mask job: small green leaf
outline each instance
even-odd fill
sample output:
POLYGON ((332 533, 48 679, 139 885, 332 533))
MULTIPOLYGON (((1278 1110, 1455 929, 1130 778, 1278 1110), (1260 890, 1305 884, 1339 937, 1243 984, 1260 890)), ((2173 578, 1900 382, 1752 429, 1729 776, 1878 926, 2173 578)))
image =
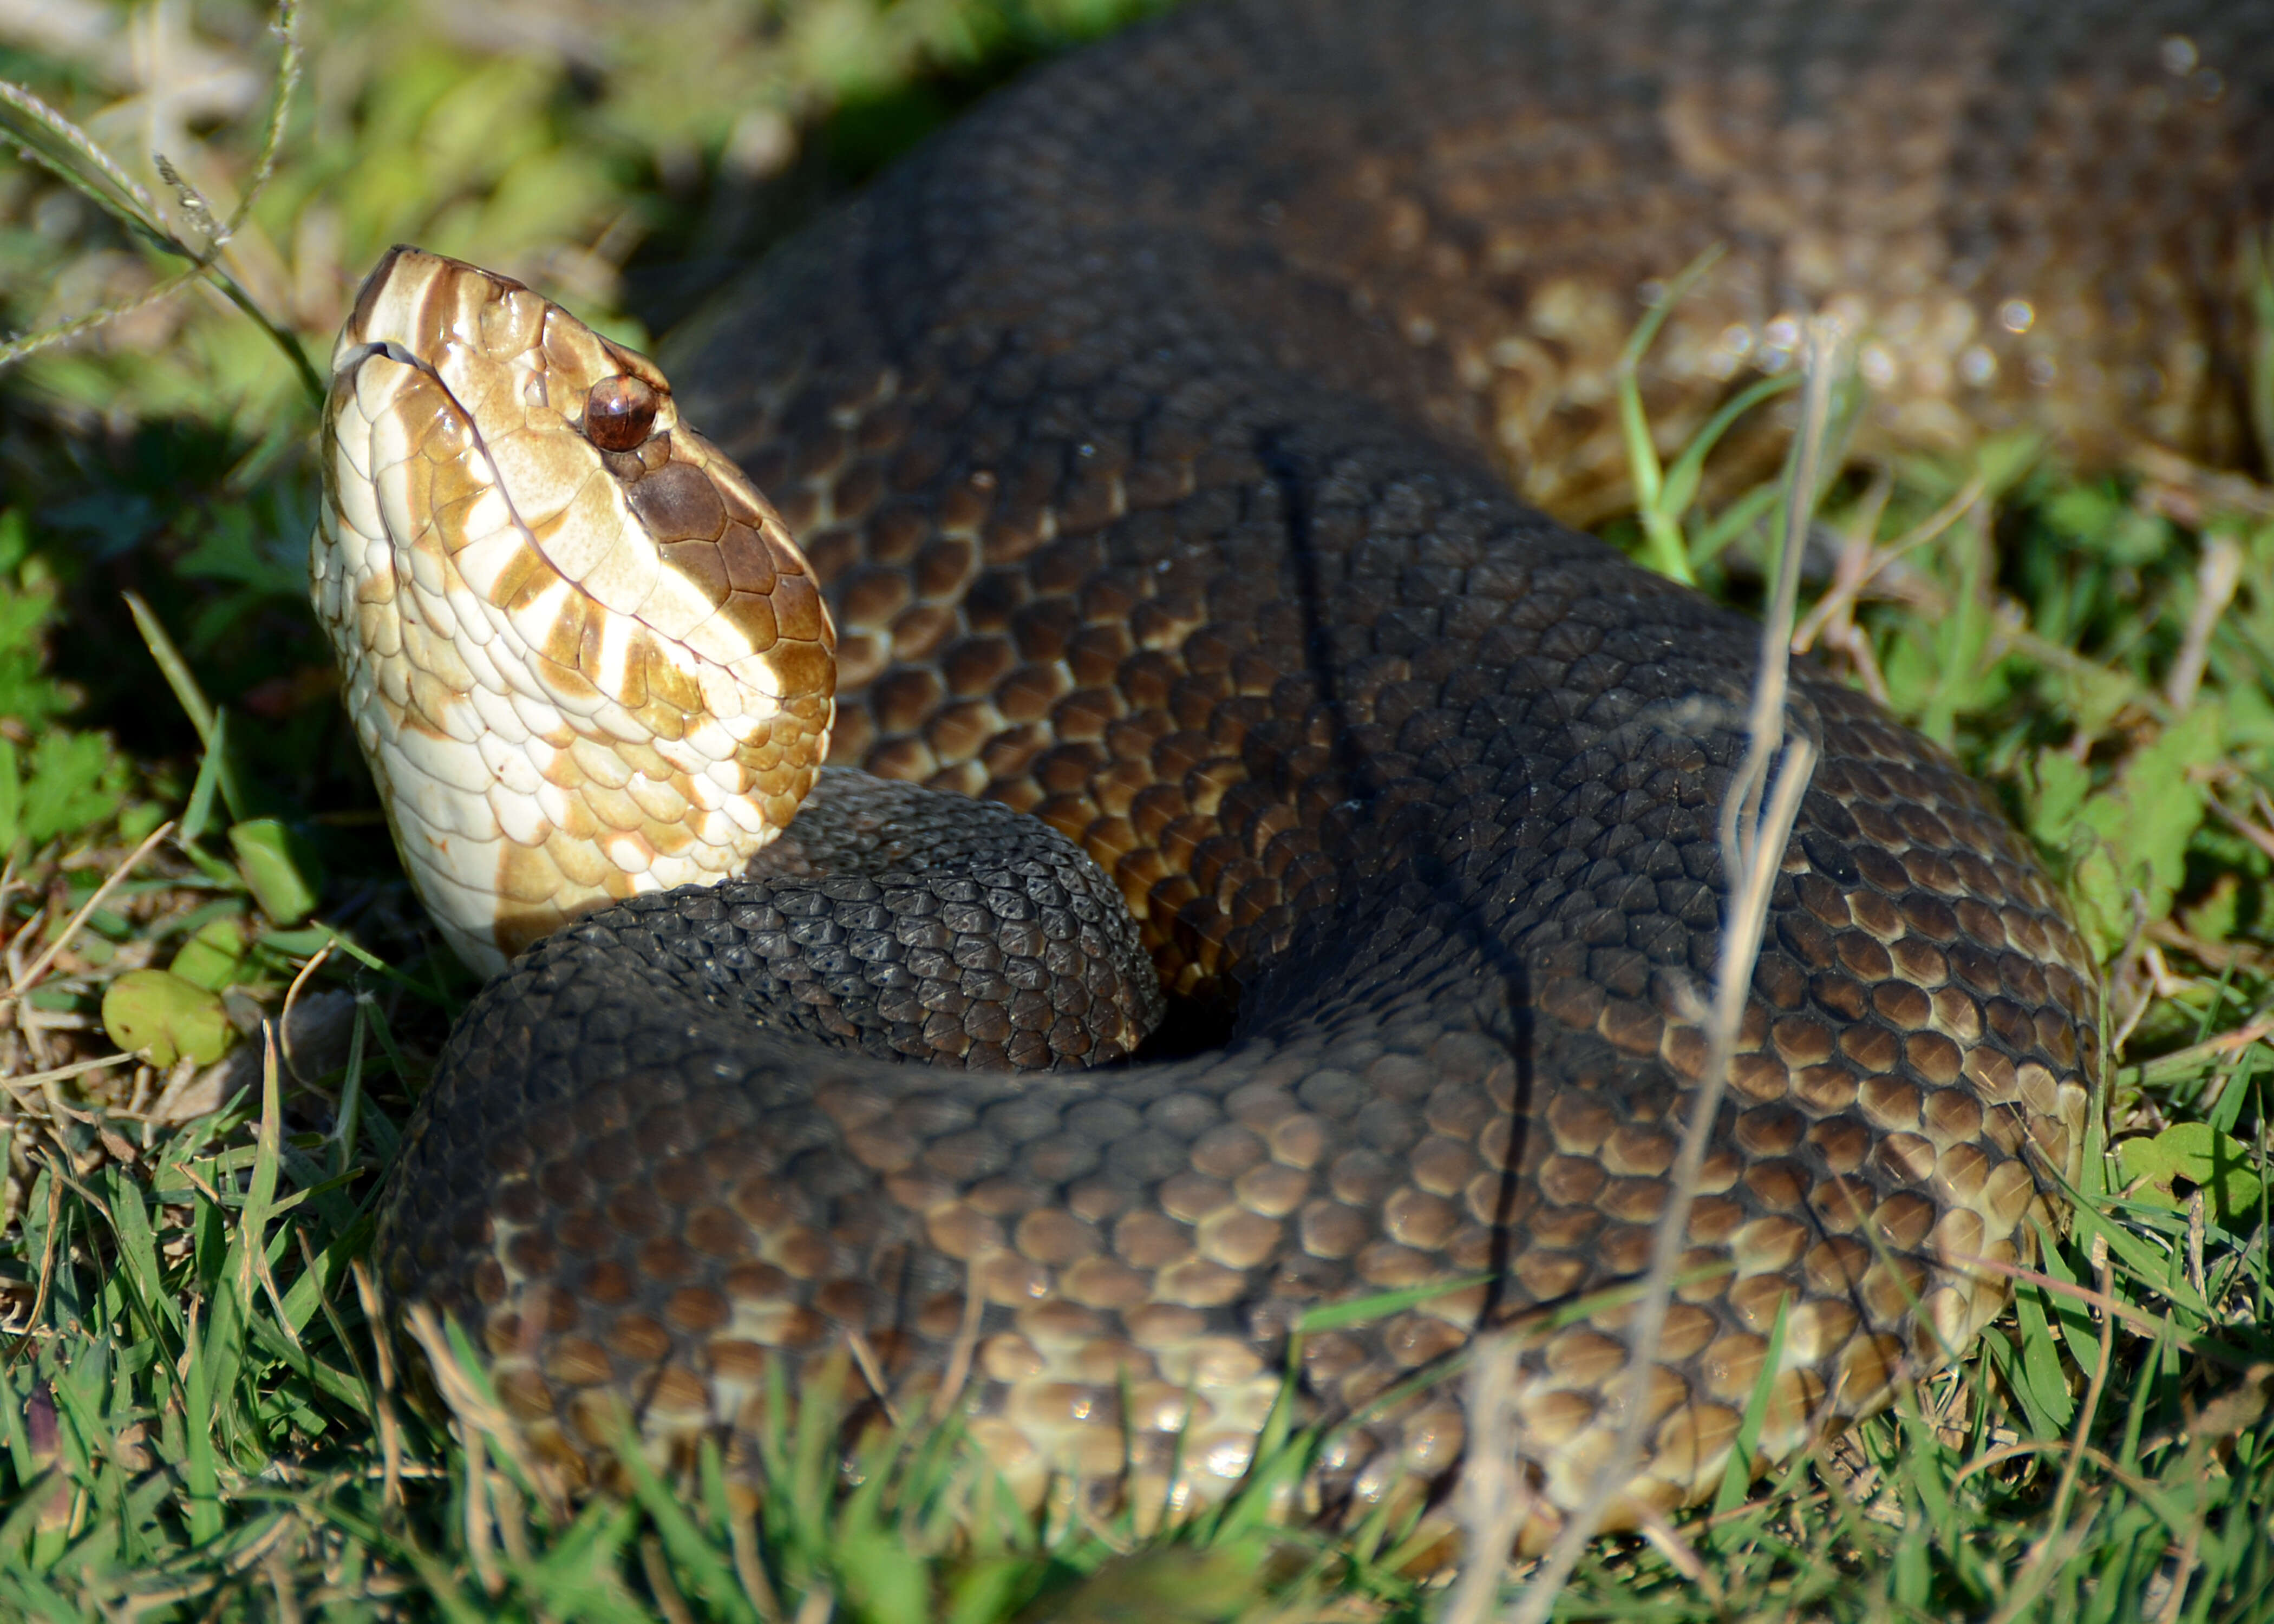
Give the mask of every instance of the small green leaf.
POLYGON ((2044 519, 2055 531, 2117 568, 2135 568, 2160 557, 2171 546, 2174 533, 2169 523, 2159 515, 2141 511, 2108 487, 2078 486, 2060 492, 2044 508, 2044 519))
POLYGON ((2029 812, 2031 831, 2040 841, 2055 847, 2065 846, 2090 788, 2090 769, 2064 751, 2042 751, 2034 763, 2034 793, 2029 812))
POLYGON ((2223 1222, 2237 1217, 2255 1218, 2263 1180, 2250 1147, 2203 1122, 2175 1124, 2151 1138, 2127 1139, 2116 1147, 2127 1184, 2146 1179, 2146 1190, 2177 1208, 2184 1204, 2174 1187, 2175 1179, 2203 1190, 2223 1222))
POLYGON ((2241 889, 2237 875, 2230 872, 2221 876, 2210 892, 2198 903, 2180 910, 2180 918, 2187 933, 2200 941, 2222 944, 2235 933, 2240 916, 2241 889))
POLYGON ((107 736, 56 727, 44 732, 32 743, 24 763, 20 832, 36 845, 60 836, 76 835, 98 826, 115 815, 124 801, 130 770, 107 736))
POLYGON ((2223 743, 2223 712, 2217 703, 2204 700, 2126 762, 2114 786, 2084 800, 2074 824, 2097 835, 2099 846, 2080 863, 2076 877, 2082 909, 2105 954, 2120 948, 2133 929, 2132 892, 2140 891, 2150 920, 2168 916, 2184 871, 2187 847, 2203 819, 2205 790, 2189 771, 2220 760, 2223 743))
POLYGON ((168 971, 144 969, 129 972, 110 983, 104 994, 102 1012, 107 1033, 122 1049, 144 1054, 154 1066, 165 1070, 184 1056, 206 1064, 221 1058, 234 1034, 221 999, 211 991, 168 971))
POLYGON ((230 985, 240 966, 247 944, 241 921, 227 917, 210 921, 191 937, 177 954, 170 966, 171 974, 210 991, 219 992, 230 985))
POLYGON ((316 891, 309 877, 313 869, 308 855, 279 819, 261 818, 237 823, 230 829, 230 841, 245 882, 266 914, 278 925, 291 926, 306 918, 317 906, 316 891))
POLYGON ((2021 429, 1992 437, 1977 447, 1976 468, 1984 479, 1986 495, 1994 500, 2014 486, 2037 462, 2045 444, 2044 437, 2033 431, 2021 429))

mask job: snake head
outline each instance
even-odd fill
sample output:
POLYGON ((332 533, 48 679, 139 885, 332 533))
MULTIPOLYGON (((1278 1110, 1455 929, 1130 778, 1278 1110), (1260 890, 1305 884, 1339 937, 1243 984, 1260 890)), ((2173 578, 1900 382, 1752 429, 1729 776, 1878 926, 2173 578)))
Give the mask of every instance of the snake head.
POLYGON ((322 438, 326 490, 311 553, 312 597, 343 667, 345 700, 415 890, 461 957, 483 974, 580 914, 633 893, 726 878, 786 826, 818 772, 832 718, 835 634, 809 568, 773 508, 728 458, 681 422, 667 380, 648 358, 614 342, 515 280, 413 248, 395 247, 365 281, 335 347, 322 438))

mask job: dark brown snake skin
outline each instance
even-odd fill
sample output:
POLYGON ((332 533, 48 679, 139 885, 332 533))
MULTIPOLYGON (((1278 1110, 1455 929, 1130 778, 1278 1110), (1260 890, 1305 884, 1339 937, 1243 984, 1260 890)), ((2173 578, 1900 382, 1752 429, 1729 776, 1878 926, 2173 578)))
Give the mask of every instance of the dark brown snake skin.
MULTIPOLYGON (((1069 1074, 902 1066, 747 1026, 717 991, 802 929, 827 973, 890 991, 894 955, 932 953, 933 980, 901 1011, 924 1042, 989 1058, 1020 1029, 1002 1003, 1080 924, 1046 879, 893 904, 851 885, 834 923, 723 891, 617 910, 555 937, 491 986, 458 1028, 388 1198, 380 1252, 392 1293, 460 1315, 489 1352, 512 1414, 572 1485, 602 1465, 619 1401, 661 1451, 712 1433, 746 1479, 772 1376, 793 1391, 852 1355, 902 1417, 951 1399, 1010 1483, 1180 1514, 1239 1478, 1306 1310, 1427 1282, 1489 1280, 1299 1342, 1301 1418, 1346 1417, 1299 1496, 1327 1515, 1438 1504, 1466 1440, 1458 1380, 1397 1385, 1444 1365, 1481 1323, 1518 1323, 1641 1269, 1703 1043, 1682 992, 1712 981, 1722 899, 1714 829, 1758 646, 1755 627, 1534 512, 1600 514, 1622 485, 1608 370, 1652 282, 1720 242, 1730 253, 1668 327, 1649 395, 1670 444, 1747 368, 1788 361, 1798 313, 1828 307, 1858 333, 1866 449, 1959 447, 1985 426, 2040 423, 2087 458, 2146 437, 2213 460, 2241 454, 2242 246, 2274 204, 2274 8, 2209 0, 1251 0, 1186 11, 1043 71, 987 105, 769 263, 680 340, 672 370, 687 416, 747 463, 829 582, 844 661, 835 760, 1027 810, 1076 839, 1118 883, 1171 990, 1239 1004, 1230 1045, 1192 1057, 1069 1074), (995 906, 1028 934, 963 964, 928 910, 995 906)), ((1779 1458, 1968 1343, 2006 1293, 1972 1259, 2022 1261, 2080 1152, 2097 1048, 2095 969, 2053 891, 1989 794, 1839 681, 1803 668, 1793 718, 1825 752, 1788 850, 1666 1335, 1632 1506, 1688 1501, 1716 1483, 1785 1304, 1762 1450, 1779 1458)), ((1518 1381, 1521 1447, 1549 1530, 1607 1453, 1628 1314, 1611 1307, 1534 1337, 1518 1381)))

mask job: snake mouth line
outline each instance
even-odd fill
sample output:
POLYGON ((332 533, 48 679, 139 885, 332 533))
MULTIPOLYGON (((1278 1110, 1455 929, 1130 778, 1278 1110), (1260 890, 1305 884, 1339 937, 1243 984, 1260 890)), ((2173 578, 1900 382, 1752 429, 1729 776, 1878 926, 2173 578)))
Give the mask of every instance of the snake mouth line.
MULTIPOLYGON (((440 408, 448 412, 468 441, 461 455, 478 458, 489 475, 486 482, 503 503, 508 521, 532 550, 538 540, 522 515, 508 483, 502 477, 471 410, 451 393, 450 386, 431 362, 395 340, 369 340, 335 353, 331 385, 353 389, 356 372, 368 359, 378 357, 417 372, 430 381, 440 396, 440 408)), ((385 275, 405 250, 398 246, 372 274, 374 281, 385 275)))

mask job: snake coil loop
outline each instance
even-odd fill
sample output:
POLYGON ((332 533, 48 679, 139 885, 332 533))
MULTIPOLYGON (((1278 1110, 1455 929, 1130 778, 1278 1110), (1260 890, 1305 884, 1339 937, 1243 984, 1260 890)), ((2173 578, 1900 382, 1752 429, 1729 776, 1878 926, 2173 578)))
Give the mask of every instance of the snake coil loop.
POLYGON ((2221 345, 2240 329, 2244 245, 2274 207, 2274 35, 2240 0, 1239 0, 1193 7, 998 96, 717 301, 678 341, 677 384, 512 280, 406 249, 374 273, 335 354, 314 597, 414 884, 458 951, 494 974, 454 1034, 385 1198, 379 1257, 396 1301, 461 1320, 493 1362, 499 1395, 567 1482, 606 1479, 628 1408, 659 1461, 715 1438, 731 1475, 756 1477, 768 1399, 849 1357, 901 1417, 954 1410, 1008 1482, 1038 1497, 1055 1480, 1101 1503, 1178 1515, 1230 1492, 1276 1397, 1291 1339, 1315 1310, 1377 1308, 1296 1337, 1301 1417, 1343 1424, 1298 1492, 1323 1515, 1434 1517, 1468 1445, 1457 1384, 1433 1380, 1483 1326, 1530 1327, 1513 1395, 1535 1491, 1530 1543, 1584 1499, 1629 1403, 1646 1406, 1643 1455, 1613 1515, 1697 1500, 1721 1480, 1753 1394, 1764 1461, 1884 1402, 1998 1312, 2076 1162, 2097 1048, 2096 968, 2028 846, 1943 753, 1804 661, 1794 674, 1821 757, 1771 895, 1767 935, 1684 1240, 1657 1364, 1627 1371, 1630 1306, 1705 1056, 1690 991, 1718 962, 1720 802, 1742 754, 1757 628, 1553 520, 1584 521, 1615 502, 1626 464, 1613 385, 1637 296, 1716 241, 1730 251, 1674 312, 1641 379, 1645 405, 1685 436, 1749 367, 1788 365, 1796 315, 1836 310, 1858 334, 1863 455, 1961 447, 1991 427, 2035 423, 2081 458, 2144 434, 2206 458, 2236 455, 2245 423, 2221 345), (1233 1023, 1227 1041, 1131 1063, 1158 984, 1233 1023), (2165 37, 2217 72, 2172 79, 2165 37))

